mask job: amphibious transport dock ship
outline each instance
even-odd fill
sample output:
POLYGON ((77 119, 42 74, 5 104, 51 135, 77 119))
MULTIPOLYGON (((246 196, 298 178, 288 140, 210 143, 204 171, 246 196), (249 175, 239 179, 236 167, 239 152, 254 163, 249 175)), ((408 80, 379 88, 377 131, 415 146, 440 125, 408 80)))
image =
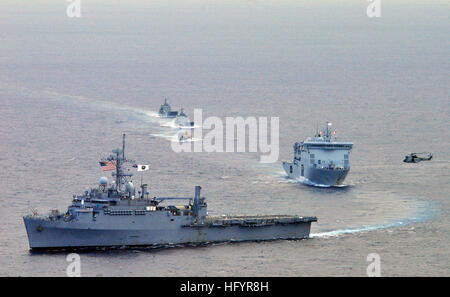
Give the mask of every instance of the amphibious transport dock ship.
POLYGON ((99 186, 86 191, 81 195, 74 195, 72 204, 64 214, 54 210, 47 216, 38 216, 37 213, 23 217, 31 249, 54 249, 92 247, 153 246, 160 246, 184 244, 196 244, 218 242, 274 240, 279 239, 303 239, 309 236, 311 223, 317 221, 317 217, 304 217, 284 215, 249 216, 208 216, 206 200, 200 194, 200 186, 195 186, 195 195, 191 197, 151 197, 146 184, 141 184, 140 189, 137 193, 131 181, 132 174, 125 168, 130 161, 125 158, 125 134, 122 149, 116 149, 102 164, 114 169, 114 181, 108 182, 106 177, 100 178, 99 186), (188 203, 179 205, 180 200, 188 203))
POLYGON ((307 184, 317 186, 335 186, 342 185, 350 169, 350 162, 349 158, 353 143, 349 142, 341 142, 337 141, 334 130, 334 139, 332 139, 330 127, 331 123, 327 122, 325 131, 317 131, 315 136, 299 143, 294 143, 294 158, 292 162, 283 162, 284 169, 290 178, 297 179, 307 184))

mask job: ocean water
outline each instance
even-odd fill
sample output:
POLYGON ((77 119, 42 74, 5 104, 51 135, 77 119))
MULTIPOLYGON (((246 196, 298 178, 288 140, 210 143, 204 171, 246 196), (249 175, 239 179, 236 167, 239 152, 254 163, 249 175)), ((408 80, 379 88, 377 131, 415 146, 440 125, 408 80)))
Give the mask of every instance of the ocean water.
POLYGON ((82 1, 82 18, 66 17, 67 1, 7 1, 0 3, 0 197, 0 276, 66 276, 66 253, 30 253, 22 217, 35 207, 41 214, 55 208, 65 210, 74 194, 96 184, 102 173, 98 165, 99 159, 121 144, 121 134, 127 133, 127 155, 152 169, 143 175, 153 195, 190 195, 198 184, 207 198, 209 214, 293 214, 318 216, 319 222, 312 225, 310 240, 227 244, 182 248, 96 251, 81 254, 82 276, 366 276, 367 254, 380 254, 382 275, 449 275, 450 263, 449 242, 450 139, 449 6, 447 1, 383 1, 381 18, 367 18, 367 1, 205 1, 82 1), (278 163, 260 164, 258 153, 174 153, 170 143, 177 130, 155 115, 165 96, 175 109, 183 108, 191 116, 195 108, 203 108, 203 117, 280 117, 280 151, 278 163), (340 138, 354 142, 351 158, 352 167, 343 188, 321 188, 308 186, 286 178, 280 161, 292 158, 292 144, 314 134, 316 123, 333 122, 340 138), (404 155, 413 151, 429 151, 434 154, 433 161, 410 164, 402 163, 404 155))

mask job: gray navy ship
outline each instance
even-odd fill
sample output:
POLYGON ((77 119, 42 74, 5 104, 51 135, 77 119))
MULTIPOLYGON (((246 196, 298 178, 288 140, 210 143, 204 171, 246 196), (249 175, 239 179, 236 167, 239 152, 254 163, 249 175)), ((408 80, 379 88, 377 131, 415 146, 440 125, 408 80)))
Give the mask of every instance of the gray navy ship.
POLYGON ((326 130, 319 132, 317 128, 315 136, 304 141, 294 144, 294 158, 292 162, 283 162, 284 169, 290 178, 299 180, 308 185, 321 186, 337 186, 342 185, 350 169, 350 162, 349 158, 353 143, 349 142, 343 142, 337 141, 334 130, 334 137, 332 137, 331 127, 331 123, 327 121, 326 130))
POLYGON ((172 111, 171 108, 170 104, 168 103, 168 99, 166 98, 164 104, 160 106, 159 112, 159 116, 165 118, 176 118, 178 114, 178 111, 172 111))
POLYGON ((132 175, 126 165, 131 162, 125 158, 125 134, 122 149, 114 149, 112 154, 100 164, 112 167, 114 180, 110 182, 106 177, 100 178, 99 185, 86 191, 80 195, 73 195, 73 201, 64 214, 54 209, 48 215, 42 216, 35 213, 23 217, 29 241, 29 245, 32 250, 40 250, 110 247, 150 246, 157 247, 163 246, 220 242, 276 240, 281 239, 303 239, 309 237, 311 223, 317 221, 317 217, 303 217, 290 215, 234 216, 208 216, 207 211, 207 202, 200 192, 201 187, 196 185, 194 197, 151 197, 146 184, 142 184, 137 192, 131 180, 132 175))
POLYGON ((159 113, 158 113, 161 118, 175 119, 174 123, 177 127, 182 128, 189 128, 194 126, 194 122, 190 121, 186 114, 185 115, 184 110, 185 109, 181 108, 180 112, 176 111, 172 111, 170 104, 169 104, 167 99, 165 99, 165 103, 164 104, 160 106, 159 113))

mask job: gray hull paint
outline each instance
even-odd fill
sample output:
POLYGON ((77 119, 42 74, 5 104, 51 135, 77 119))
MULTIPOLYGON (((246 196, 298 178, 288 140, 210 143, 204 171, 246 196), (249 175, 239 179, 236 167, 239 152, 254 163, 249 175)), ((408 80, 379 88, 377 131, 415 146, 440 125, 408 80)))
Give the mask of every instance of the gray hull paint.
POLYGON ((178 225, 179 222, 171 222, 174 227, 161 225, 162 228, 145 229, 135 223, 136 227, 129 224, 127 229, 122 226, 111 227, 106 224, 98 224, 98 228, 92 224, 88 227, 83 223, 73 222, 54 222, 49 220, 30 217, 24 217, 25 224, 31 249, 90 247, 131 246, 160 246, 182 244, 196 244, 218 242, 258 241, 284 239, 303 239, 309 237, 311 221, 292 224, 275 224, 267 226, 214 226, 208 225, 183 227, 178 225))
POLYGON ((294 151, 293 161, 289 162, 283 162, 283 167, 290 178, 299 180, 303 183, 315 186, 337 186, 342 185, 350 169, 350 154, 353 146, 353 142, 346 142, 338 141, 336 137, 336 129, 333 133, 330 129, 332 124, 328 121, 325 128, 321 131, 317 128, 316 133, 313 137, 309 137, 304 141, 295 143, 293 147, 294 151))
POLYGON ((319 185, 336 186, 341 185, 345 179, 350 169, 341 169, 337 170, 323 169, 308 167, 304 168, 303 177, 301 171, 301 166, 298 165, 291 162, 283 162, 283 168, 290 178, 300 180, 298 179, 304 178, 311 183, 315 185, 319 185), (292 174, 291 171, 291 165, 292 167, 292 174))
POLYGON ((114 183, 109 183, 106 177, 100 178, 98 187, 88 189, 81 195, 73 195, 72 203, 64 213, 52 209, 48 216, 28 215, 23 218, 31 249, 57 249, 91 247, 144 246, 160 246, 235 241, 257 241, 283 239, 303 239, 309 236, 311 223, 317 221, 317 217, 305 217, 285 215, 232 216, 228 215, 216 216, 208 216, 206 198, 200 195, 201 186, 196 186, 194 197, 158 197, 149 198, 147 184, 142 184, 137 194, 131 179, 132 174, 125 170, 124 164, 131 162, 125 158, 125 135, 124 133, 122 148, 113 150, 111 155, 99 163, 104 167, 106 162, 113 162, 116 167, 114 183))

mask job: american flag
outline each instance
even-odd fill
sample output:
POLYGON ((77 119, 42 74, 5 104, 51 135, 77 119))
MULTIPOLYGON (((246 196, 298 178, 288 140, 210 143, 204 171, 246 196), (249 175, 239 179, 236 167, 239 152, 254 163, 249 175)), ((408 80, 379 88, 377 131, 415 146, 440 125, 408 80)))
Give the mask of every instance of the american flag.
POLYGON ((103 161, 99 162, 99 163, 102 169, 102 171, 107 171, 114 170, 116 169, 116 165, 115 162, 109 161, 103 161))

